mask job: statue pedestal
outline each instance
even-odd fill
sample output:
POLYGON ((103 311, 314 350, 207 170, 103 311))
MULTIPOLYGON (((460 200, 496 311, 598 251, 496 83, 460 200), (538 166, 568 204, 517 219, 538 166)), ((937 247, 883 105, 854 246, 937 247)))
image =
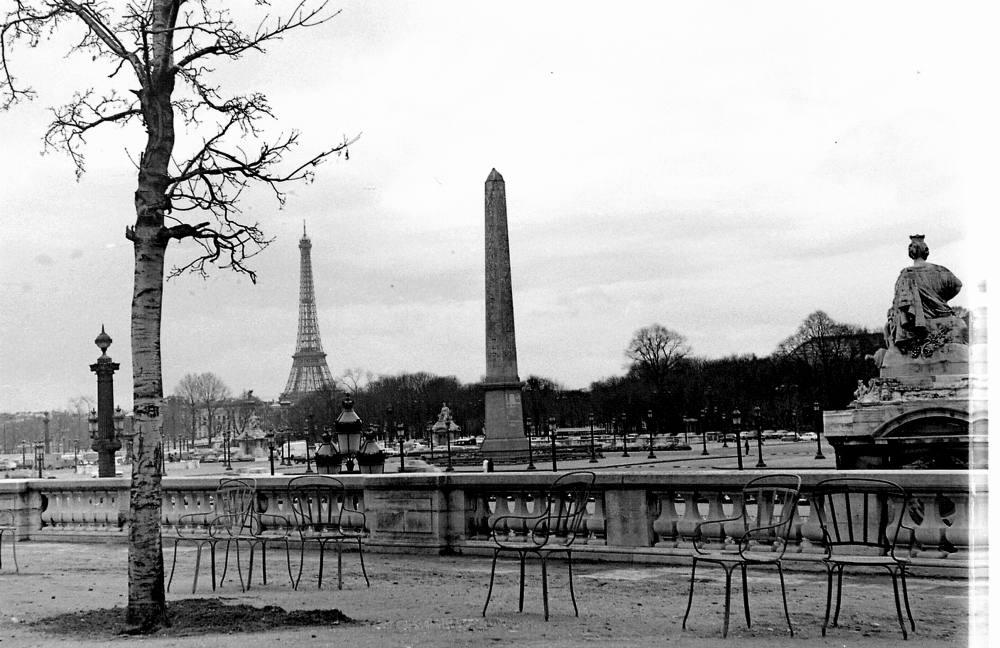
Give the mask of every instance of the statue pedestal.
POLYGON ((967 468, 986 468, 988 416, 987 403, 987 375, 984 364, 985 346, 973 345, 970 363, 970 346, 961 344, 948 343, 928 357, 911 358, 891 349, 883 357, 880 377, 861 387, 852 409, 824 412, 824 433, 835 450, 838 469, 967 468), (970 365, 977 372, 969 374, 970 365))
POLYGON ((479 450, 483 455, 497 460, 508 459, 512 461, 520 461, 527 458, 528 450, 528 443, 522 418, 521 387, 520 382, 487 382, 482 385, 485 391, 485 438, 479 450))

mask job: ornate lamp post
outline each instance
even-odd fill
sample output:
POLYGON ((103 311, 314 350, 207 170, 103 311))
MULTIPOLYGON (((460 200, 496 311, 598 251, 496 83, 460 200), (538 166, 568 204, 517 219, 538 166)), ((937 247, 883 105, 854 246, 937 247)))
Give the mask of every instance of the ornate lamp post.
POLYGON ((227 423, 227 424, 223 431, 225 467, 228 470, 232 470, 231 459, 231 439, 233 435, 233 431, 231 423, 227 423))
POLYGON ((533 458, 532 439, 534 435, 534 425, 532 419, 528 418, 529 427, 527 436, 528 440, 528 465, 526 469, 529 471, 536 470, 536 467, 533 463, 533 458))
POLYGON ((813 408, 815 420, 817 440, 817 453, 814 459, 819 460, 825 459, 825 456, 822 451, 821 440, 822 428, 822 424, 820 404, 817 402, 813 402, 813 408))
POLYGON ((700 420, 701 424, 702 441, 703 449, 701 455, 703 456, 707 456, 710 454, 707 450, 707 427, 706 423, 707 415, 707 408, 702 408, 700 420))
POLYGON ((102 331, 94 341, 102 353, 95 364, 90 365, 90 370, 97 374, 97 429, 93 438, 92 449, 98 453, 99 477, 115 477, 115 453, 122 447, 114 429, 113 414, 114 408, 113 375, 119 367, 106 353, 112 342, 111 337, 107 335, 102 325, 102 331))
POLYGON ((356 473, 356 461, 357 455, 360 451, 363 433, 363 422, 353 408, 354 402, 347 394, 342 402, 342 411, 335 423, 335 430, 337 437, 337 444, 341 452, 347 459, 345 466, 345 473, 356 473))
POLYGON ((616 448, 617 443, 617 434, 616 436, 617 428, 617 420, 615 416, 611 416, 610 424, 612 439, 612 444, 611 446, 612 450, 616 448))
POLYGON ((397 440, 399 441, 400 449, 399 451, 400 461, 399 473, 405 472, 404 467, 404 460, 405 450, 404 446, 405 440, 405 427, 402 423, 398 423, 396 427, 397 435, 397 440))
POLYGON ((44 442, 39 441, 34 443, 34 460, 38 470, 38 478, 43 479, 43 467, 45 459, 45 449, 44 442))
POLYGON ((738 409, 734 409, 732 413, 732 426, 735 432, 735 438, 738 461, 738 469, 742 471, 743 469, 743 460, 741 452, 740 440, 741 413, 738 409))
POLYGON ((447 466, 444 470, 447 472, 455 471, 452 464, 451 441, 451 436, 452 422, 450 418, 448 418, 445 423, 445 431, 447 442, 447 466))
POLYGON ((548 425, 551 444, 552 466, 553 473, 557 471, 557 462, 556 439, 556 417, 550 416, 548 420, 548 425))
POLYGON ((74 446, 74 472, 79 472, 79 439, 73 440, 74 446))
POLYGON ((591 457, 588 463, 597 463, 595 448, 594 427, 594 414, 589 412, 590 436, 590 445, 591 457))
POLYGON ((304 432, 306 459, 307 466, 306 467, 305 473, 309 474, 314 472, 311 466, 310 443, 312 436, 312 432, 314 428, 314 416, 311 412, 307 417, 304 432))
POLYGON ((275 433, 273 428, 266 433, 266 440, 269 453, 270 475, 275 475, 274 462, 275 438, 275 433))
POLYGON ((653 451, 654 437, 653 414, 652 408, 647 413, 647 426, 649 433, 649 440, 650 450, 647 459, 655 459, 656 457, 653 451))
POLYGON ((291 450, 291 431, 288 420, 288 414, 291 402, 286 399, 278 401, 281 413, 282 432, 283 436, 281 441, 282 445, 286 447, 284 452, 282 452, 282 457, 280 463, 281 466, 291 466, 290 456, 291 450))
POLYGON ((26 449, 27 441, 23 439, 21 443, 22 449, 22 461, 21 463, 22 467, 26 467, 26 449))
POLYGON ((47 454, 51 452, 50 445, 50 414, 47 410, 43 415, 44 446, 44 452, 47 454))
POLYGON ((756 425, 758 457, 758 461, 755 467, 760 468, 767 468, 762 456, 762 423, 761 410, 759 406, 755 406, 753 411, 756 425))
POLYGON ((626 420, 626 416, 625 412, 622 412, 621 417, 621 433, 623 441, 623 451, 622 458, 629 457, 627 443, 627 436, 628 430, 626 420))

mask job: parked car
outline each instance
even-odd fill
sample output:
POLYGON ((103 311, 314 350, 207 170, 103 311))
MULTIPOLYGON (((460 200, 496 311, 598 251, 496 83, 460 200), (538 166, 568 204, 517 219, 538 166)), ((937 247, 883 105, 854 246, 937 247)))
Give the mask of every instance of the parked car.
POLYGON ((812 432, 804 432, 799 435, 800 440, 805 441, 816 441, 818 437, 816 433, 812 432))
POLYGON ((787 433, 781 437, 781 441, 789 441, 793 442, 801 439, 801 434, 798 439, 794 433, 787 433))

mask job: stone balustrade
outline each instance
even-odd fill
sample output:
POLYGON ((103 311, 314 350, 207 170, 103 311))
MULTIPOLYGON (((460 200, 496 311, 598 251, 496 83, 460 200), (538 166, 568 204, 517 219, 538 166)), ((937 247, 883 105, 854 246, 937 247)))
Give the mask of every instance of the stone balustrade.
MULTIPOLYGON (((348 510, 366 513, 370 535, 368 550, 388 552, 490 552, 488 532, 494 519, 533 511, 543 491, 556 478, 552 472, 510 473, 430 473, 340 477, 348 487, 348 510)), ((744 483, 762 471, 691 471, 672 473, 633 471, 598 471, 593 497, 584 520, 586 534, 578 538, 580 556, 603 560, 687 564, 695 526, 706 519, 732 516, 735 496, 744 483)), ((906 526, 898 539, 896 554, 910 556, 916 568, 943 569, 954 575, 962 575, 986 547, 987 472, 895 471, 889 476, 912 495, 913 505, 904 513, 906 526)), ((34 540, 123 541, 127 539, 128 482, 127 478, 63 480, 12 480, 0 483, 0 507, 17 511, 21 538, 34 540)), ((163 481, 163 522, 167 525, 201 525, 210 517, 219 477, 166 477, 163 481)), ((824 478, 849 476, 886 478, 885 472, 804 471, 802 494, 790 536, 785 560, 805 564, 822 555, 822 535, 809 497, 812 487, 824 478)), ((274 526, 291 523, 292 515, 287 493, 288 477, 257 476, 258 506, 263 523, 274 526)), ((720 543, 732 542, 733 529, 720 525, 701 529, 720 543)), ((525 528, 514 525, 506 529, 510 539, 527 538, 525 528)))

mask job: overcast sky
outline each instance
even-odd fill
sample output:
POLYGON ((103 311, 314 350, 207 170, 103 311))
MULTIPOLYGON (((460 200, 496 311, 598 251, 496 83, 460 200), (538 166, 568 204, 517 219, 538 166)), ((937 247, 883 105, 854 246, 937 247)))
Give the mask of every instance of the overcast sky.
MULTIPOLYGON (((379 375, 421 370, 473 382, 484 376, 484 182, 493 167, 506 179, 519 375, 541 374, 574 389, 623 371, 623 351, 635 329, 657 322, 686 336, 697 356, 767 355, 817 308, 846 323, 881 328, 910 234, 926 234, 933 262, 950 267, 966 285, 954 304, 976 307, 983 276, 977 226, 984 186, 995 187, 996 177, 975 164, 975 147, 995 135, 981 88, 995 86, 995 70, 978 79, 993 40, 986 19, 938 4, 711 2, 540 6, 536 3, 346 3, 335 20, 218 70, 224 89, 266 92, 278 117, 272 131, 302 130, 302 155, 360 133, 349 158, 322 165, 313 184, 294 187, 283 211, 265 192, 250 194, 242 208, 276 240, 254 263, 259 282, 223 271, 171 281, 165 289, 162 340, 165 392, 187 373, 214 372, 235 392, 250 389, 263 398, 276 398, 288 380, 297 327, 299 240, 305 220, 310 234, 320 332, 334 376, 356 366, 379 375)), ((107 66, 62 58, 67 48, 57 35, 53 42, 9 53, 18 73, 38 87, 39 99, 0 115, 0 280, 0 411, 62 409, 73 396, 96 394, 94 339, 103 325, 114 340, 108 354, 121 363, 115 390, 119 404, 131 405, 129 325, 133 262, 124 227, 134 221, 135 172, 128 156, 144 145, 141 130, 112 128, 89 136, 86 175, 77 183, 65 155, 40 155, 49 107, 66 103, 74 91, 106 82, 107 66)), ((182 263, 194 248, 174 245, 167 260, 182 263)))

